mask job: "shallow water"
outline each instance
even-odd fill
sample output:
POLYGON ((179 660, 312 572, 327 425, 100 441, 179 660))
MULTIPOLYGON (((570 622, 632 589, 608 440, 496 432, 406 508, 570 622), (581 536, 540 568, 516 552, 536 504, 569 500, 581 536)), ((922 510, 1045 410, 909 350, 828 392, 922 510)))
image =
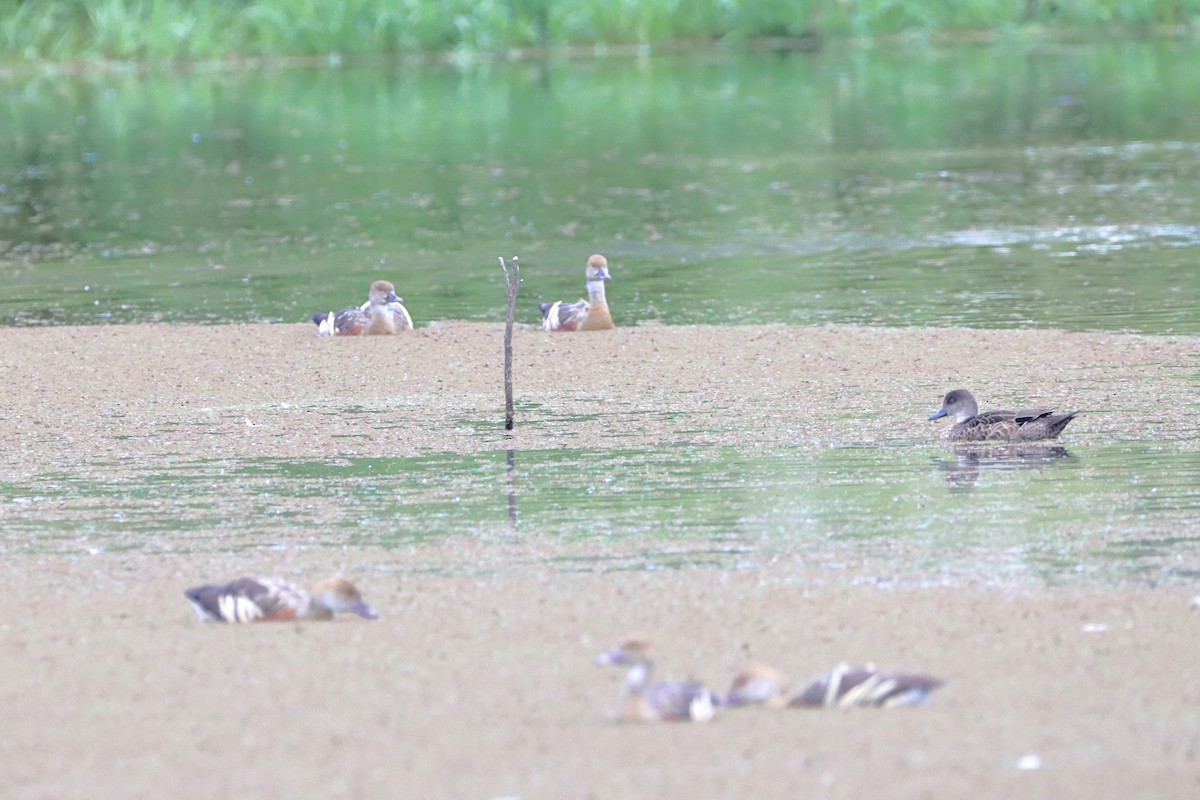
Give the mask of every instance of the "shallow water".
MULTIPOLYGON (((31 482, 0 486, 8 552, 78 554, 128 550, 173 553, 222 552, 265 548, 402 550, 419 565, 421 549, 466 535, 488 547, 529 547, 524 557, 566 570, 665 569, 705 565, 758 570, 778 559, 798 560, 815 582, 833 571, 868 583, 1026 585, 1193 584, 1200 575, 1200 456, 1192 448, 1122 442, 1100 446, 1054 445, 974 450, 930 446, 748 451, 731 448, 668 447, 656 450, 594 452, 584 461, 572 450, 515 452, 511 474, 505 452, 408 458, 311 460, 239 459, 186 462, 164 467, 96 463, 77 473, 47 474, 31 482)), ((451 570, 472 570, 466 557, 451 570)))
MULTIPOLYGON (((1020 51, 1009 48, 712 56, 497 67, 472 73, 361 68, 172 76, 0 77, 0 326, 188 321, 218 323, 306 320, 311 312, 357 303, 372 278, 392 277, 420 326, 437 319, 501 319, 505 302, 497 255, 522 255, 522 321, 537 322, 536 300, 578 297, 586 254, 606 252, 614 269, 609 294, 617 323, 824 323, 1200 333, 1197 208, 1200 204, 1200 76, 1194 44, 1142 43, 1020 51)), ((245 459, 91 462, 0 487, 0 515, 7 553, 84 555, 130 550, 181 554, 286 549, 403 551, 414 569, 486 570, 473 550, 447 564, 420 561, 422 552, 461 538, 563 570, 653 570, 705 565, 752 570, 789 558, 815 580, 832 573, 875 584, 1194 584, 1200 575, 1200 464, 1194 442, 1132 441, 974 453, 900 439, 875 447, 719 447, 689 430, 650 450, 537 450, 476 455, 432 454, 414 458, 245 459)), ((546 415, 530 414, 570 447, 577 419, 546 415)), ((341 418, 370 409, 337 407, 341 418)), ((1192 397, 1166 403, 1190 411, 1192 397)))
POLYGON ((373 278, 392 277, 419 325, 438 319, 501 319, 505 300, 496 256, 523 256, 523 321, 537 322, 536 300, 578 297, 585 256, 601 250, 614 265, 610 296, 616 321, 852 323, 1200 332, 1197 209, 1200 198, 1200 81, 1195 44, 1152 42, 1049 49, 981 48, 829 51, 813 55, 714 55, 584 63, 504 65, 471 73, 374 67, 185 75, 0 78, 0 325, 105 323, 168 320, 222 323, 306 320, 312 312, 358 303, 373 278))

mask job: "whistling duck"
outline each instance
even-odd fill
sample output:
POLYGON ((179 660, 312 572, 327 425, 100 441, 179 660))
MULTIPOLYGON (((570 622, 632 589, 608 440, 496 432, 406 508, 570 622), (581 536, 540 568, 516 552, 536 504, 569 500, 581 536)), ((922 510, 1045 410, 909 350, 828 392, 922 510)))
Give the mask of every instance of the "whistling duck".
POLYGON ((906 674, 881 672, 871 665, 861 668, 851 668, 846 665, 841 665, 830 673, 820 677, 788 701, 787 707, 809 708, 885 707, 909 705, 916 705, 924 702, 932 691, 944 684, 941 680, 925 674, 906 674))
POLYGON ((713 718, 717 702, 710 690, 698 682, 662 683, 651 683, 653 665, 650 658, 651 646, 646 640, 632 639, 597 657, 596 664, 603 666, 623 666, 628 667, 619 718, 628 721, 688 721, 705 722, 713 718))
POLYGON ((769 666, 755 663, 751 663, 746 665, 738 672, 722 702, 724 706, 735 707, 749 705, 762 705, 768 707, 781 707, 787 703, 787 681, 781 673, 769 666))
POLYGON ((572 303, 559 302, 538 304, 543 316, 543 328, 548 331, 606 330, 615 327, 605 298, 605 283, 611 279, 606 258, 599 254, 594 254, 588 260, 586 270, 586 282, 588 299, 572 303))
POLYGON ((946 394, 940 410, 928 418, 932 421, 951 415, 956 421, 947 438, 952 441, 1012 441, 1016 442, 1042 440, 1057 438, 1062 431, 1075 417, 1077 412, 1059 415, 1054 415, 1051 409, 998 410, 979 413, 977 403, 971 392, 965 389, 956 389, 946 394))
POLYGON ((346 579, 337 577, 323 581, 315 586, 311 595, 291 584, 277 579, 245 577, 225 584, 205 585, 189 588, 185 593, 203 622, 219 622, 242 623, 264 621, 284 621, 300 619, 329 620, 335 612, 350 612, 371 620, 377 619, 378 615, 363 599, 357 588, 346 579))
POLYGON ((324 336, 347 336, 389 334, 413 329, 412 320, 401 299, 396 294, 392 283, 385 280, 377 280, 371 285, 368 301, 358 308, 349 308, 334 312, 318 312, 313 315, 312 320, 318 327, 318 334, 324 336))

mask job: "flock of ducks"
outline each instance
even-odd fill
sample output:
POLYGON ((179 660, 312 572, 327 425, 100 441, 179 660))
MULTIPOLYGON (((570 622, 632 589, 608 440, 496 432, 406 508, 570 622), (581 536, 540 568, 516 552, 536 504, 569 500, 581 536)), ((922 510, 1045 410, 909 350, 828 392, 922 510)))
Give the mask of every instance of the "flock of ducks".
MULTIPOLYGON (((776 669, 760 664, 748 664, 736 675, 725 696, 718 696, 699 681, 665 682, 653 681, 652 643, 636 637, 625 641, 596 658, 596 665, 625 667, 626 675, 617 718, 624 721, 710 721, 719 709, 751 706, 799 708, 887 707, 922 704, 944 682, 927 674, 886 673, 870 665, 856 669, 843 665, 816 679, 796 694, 789 694, 788 682, 776 669)), ((336 613, 352 613, 369 620, 379 619, 379 614, 365 602, 359 590, 343 576, 319 582, 310 593, 277 578, 245 577, 222 584, 209 584, 189 588, 184 593, 202 622, 245 623, 332 619, 336 613)))
MULTIPOLYGON (((1051 409, 996 410, 980 413, 974 396, 967 389, 957 389, 946 394, 941 407, 929 420, 951 417, 956 421, 948 435, 949 441, 970 442, 1029 442, 1055 439, 1078 413, 1057 414, 1051 409)), ((413 329, 412 319, 390 281, 377 280, 371 286, 367 302, 358 307, 332 312, 318 312, 311 317, 321 336, 346 336, 392 334, 413 329)), ((606 258, 599 253, 589 256, 585 269, 585 282, 588 298, 573 302, 539 303, 543 319, 543 329, 548 332, 567 332, 614 329, 614 324, 606 299, 605 284, 612 279, 606 258)))
MULTIPOLYGON (((596 658, 597 665, 626 667, 626 676, 618 718, 627 721, 710 721, 718 709, 748 706, 811 708, 880 707, 921 704, 943 681, 925 674, 885 673, 869 665, 858 669, 841 666, 820 677, 795 695, 789 695, 787 681, 776 669, 760 664, 749 664, 739 672, 722 698, 697 681, 653 682, 652 645, 645 639, 630 639, 596 658)), ((350 581, 338 576, 318 583, 310 593, 277 578, 244 577, 224 584, 209 584, 186 589, 185 594, 202 622, 245 623, 305 620, 330 620, 337 613, 353 613, 371 621, 380 618, 350 581)))
MULTIPOLYGON (((841 665, 792 695, 785 678, 775 669, 761 664, 749 664, 737 674, 725 696, 718 696, 700 682, 653 682, 652 645, 645 639, 630 639, 596 658, 597 665, 625 667, 626 673, 618 718, 633 721, 710 721, 719 709, 755 705, 768 707, 811 708, 879 707, 922 704, 943 681, 925 674, 883 672, 871 665, 857 668, 841 665)), ((352 583, 339 576, 317 584, 310 593, 279 579, 246 577, 224 584, 200 585, 184 592, 202 621, 233 623, 296 620, 329 620, 337 613, 352 613, 371 620, 379 618, 352 583)), ((947 392, 940 409, 928 419, 954 418, 948 439, 957 442, 1025 442, 1057 438, 1077 413, 1056 414, 1050 409, 997 410, 980 413, 974 396, 966 388, 947 392)), ((314 314, 312 318, 322 336, 386 335, 414 329, 412 319, 391 282, 377 279, 371 286, 367 301, 359 307, 314 314)), ((565 332, 612 329, 614 325, 606 299, 605 284, 612 279, 605 256, 596 253, 588 259, 585 272, 587 300, 539 304, 546 332, 565 332)))
MULTIPOLYGON (((317 312, 311 316, 320 336, 388 335, 413 329, 412 318, 395 291, 394 284, 385 280, 377 280, 371 286, 367 301, 360 306, 333 312, 317 312)), ((611 279, 607 260, 602 254, 593 254, 588 259, 585 270, 585 282, 588 298, 573 302, 540 303, 544 331, 565 332, 613 329, 614 325, 606 300, 605 283, 611 279)))
POLYGON ((817 678, 797 693, 790 695, 787 681, 777 669, 761 664, 748 664, 738 672, 725 696, 719 696, 698 681, 656 682, 652 680, 651 643, 643 639, 630 639, 596 658, 597 666, 624 666, 627 671, 617 718, 624 721, 680 721, 705 722, 714 718, 718 709, 757 706, 773 708, 833 708, 910 706, 924 703, 932 691, 945 684, 942 680, 925 674, 884 672, 871 665, 855 669, 843 664, 817 678))

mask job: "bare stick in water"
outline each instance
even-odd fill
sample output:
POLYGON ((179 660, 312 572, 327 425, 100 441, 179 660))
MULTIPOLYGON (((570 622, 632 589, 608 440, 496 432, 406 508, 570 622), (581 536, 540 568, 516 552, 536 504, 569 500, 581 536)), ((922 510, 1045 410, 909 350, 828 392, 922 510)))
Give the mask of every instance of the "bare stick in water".
POLYGON ((512 261, 512 268, 510 272, 503 257, 498 257, 505 275, 505 279, 508 303, 504 341, 504 379, 506 414, 505 429, 511 431, 514 426, 514 409, 512 375, 512 344, 517 296, 520 282, 518 256, 513 256, 512 261))

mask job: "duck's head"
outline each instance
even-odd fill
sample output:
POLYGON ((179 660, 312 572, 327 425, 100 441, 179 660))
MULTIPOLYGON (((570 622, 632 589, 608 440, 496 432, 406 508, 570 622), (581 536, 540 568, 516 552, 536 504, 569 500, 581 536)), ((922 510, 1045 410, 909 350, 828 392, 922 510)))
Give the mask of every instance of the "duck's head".
POLYGON ((638 694, 644 691, 649 682, 653 667, 651 660, 651 644, 647 639, 632 638, 623 642, 611 650, 597 657, 595 663, 600 666, 627 666, 627 671, 625 683, 627 691, 632 694, 638 694))
POLYGON ((929 417, 930 421, 949 416, 954 417, 955 421, 961 423, 977 415, 978 411, 977 403, 971 392, 965 389, 956 389, 946 394, 941 407, 938 412, 929 417))
POLYGON ((605 281, 612 280, 608 270, 608 263, 605 257, 599 254, 594 254, 588 259, 586 271, 586 281, 605 281))
POLYGON ((344 612, 353 613, 371 620, 378 619, 379 615, 364 601, 358 589, 349 581, 342 577, 336 577, 321 582, 314 588, 312 596, 313 602, 327 609, 331 612, 344 612))
POLYGON ((394 290, 394 286, 391 282, 384 280, 376 280, 371 286, 369 294, 369 302, 375 305, 386 305, 393 302, 402 303, 402 299, 397 296, 394 290))
POLYGON ((611 650, 598 656, 595 663, 600 666, 629 666, 649 663, 653 646, 648 640, 640 638, 631 638, 618 645, 611 650))

